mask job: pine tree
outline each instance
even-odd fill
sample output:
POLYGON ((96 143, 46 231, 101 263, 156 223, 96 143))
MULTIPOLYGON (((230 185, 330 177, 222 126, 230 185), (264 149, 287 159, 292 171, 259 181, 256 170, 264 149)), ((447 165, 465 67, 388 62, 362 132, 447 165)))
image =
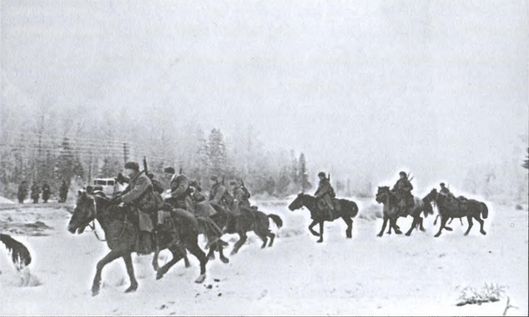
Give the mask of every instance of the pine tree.
POLYGON ((110 177, 115 176, 121 171, 122 167, 121 163, 118 159, 111 157, 107 157, 103 159, 103 164, 100 169, 99 171, 99 175, 103 177, 110 177))
POLYGON ((57 179, 66 181, 69 186, 71 181, 74 176, 78 176, 82 177, 84 173, 81 163, 78 156, 74 151, 72 147, 68 138, 64 138, 62 143, 60 152, 56 162, 56 173, 57 179))
POLYGON ((287 167, 283 167, 280 172, 279 177, 276 188, 276 193, 282 196, 289 194, 289 186, 291 183, 291 179, 289 173, 289 168, 287 167))
POLYGON ((301 153, 299 159, 298 178, 302 191, 303 191, 311 189, 312 185, 309 181, 309 178, 306 166, 306 161, 304 153, 301 153))
POLYGON ((218 129, 213 129, 210 134, 207 145, 208 147, 209 169, 210 175, 215 175, 220 177, 225 175, 226 170, 227 156, 226 151, 226 147, 224 142, 224 138, 222 132, 218 129))

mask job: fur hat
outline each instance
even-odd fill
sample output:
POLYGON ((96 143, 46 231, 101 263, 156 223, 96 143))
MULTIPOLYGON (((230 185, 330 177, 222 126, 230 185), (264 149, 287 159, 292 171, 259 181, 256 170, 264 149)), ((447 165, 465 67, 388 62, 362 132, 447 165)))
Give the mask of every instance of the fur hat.
POLYGON ((131 169, 137 171, 139 171, 139 164, 136 162, 134 162, 130 161, 126 163, 124 167, 126 168, 124 169, 131 169))
POLYGON ((175 169, 172 167, 167 167, 165 168, 164 169, 164 173, 176 174, 175 173, 175 169))
POLYGON ((318 177, 326 177, 326 174, 323 172, 319 172, 318 175, 318 177))

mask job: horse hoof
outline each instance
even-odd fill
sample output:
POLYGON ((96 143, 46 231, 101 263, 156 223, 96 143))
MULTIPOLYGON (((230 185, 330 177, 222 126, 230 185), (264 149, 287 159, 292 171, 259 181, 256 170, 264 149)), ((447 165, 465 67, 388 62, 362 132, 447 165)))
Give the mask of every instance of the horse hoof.
POLYGON ((124 291, 126 292, 124 293, 128 293, 135 292, 137 289, 138 285, 132 285, 124 291))
POLYGON ((377 237, 382 237, 384 235, 382 234, 377 234, 377 237))
POLYGON ((191 266, 191 264, 189 263, 185 263, 185 268, 190 268, 191 266))
POLYGON ((454 230, 450 227, 445 227, 443 228, 449 231, 453 231, 454 230))
POLYGON ((440 236, 440 235, 441 234, 437 234, 433 236, 436 238, 440 236))
POLYGON ((160 280, 163 276, 164 274, 159 271, 158 271, 156 275, 156 280, 160 280))
POLYGON ((205 274, 201 274, 195 281, 195 283, 199 284, 204 282, 204 281, 206 277, 206 275, 205 274))
POLYGON ((481 231, 480 230, 481 234, 485 235, 488 234, 484 231, 481 231))
POLYGON ((229 263, 229 259, 225 257, 221 257, 220 259, 222 263, 223 262, 225 264, 229 263))
POLYGON ((321 239, 316 241, 318 242, 316 243, 322 243, 324 241, 321 239))
POLYGON ((99 289, 92 289, 92 296, 97 296, 99 293, 99 289))
POLYGON ((409 236, 411 235, 411 233, 407 233, 404 235, 409 236))
POLYGON ((403 233, 400 231, 395 231, 395 233, 400 235, 401 234, 403 233))

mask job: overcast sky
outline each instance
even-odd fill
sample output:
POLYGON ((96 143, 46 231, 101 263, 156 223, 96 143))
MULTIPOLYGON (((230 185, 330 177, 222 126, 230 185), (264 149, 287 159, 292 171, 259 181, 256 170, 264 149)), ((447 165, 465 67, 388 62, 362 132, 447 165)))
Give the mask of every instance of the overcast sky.
POLYGON ((139 114, 152 106, 180 120, 197 119, 205 128, 218 127, 235 137, 238 125, 250 123, 258 130, 264 143, 271 148, 295 149, 306 153, 311 167, 351 175, 370 175, 375 183, 384 175, 389 180, 402 168, 410 171, 423 184, 441 179, 458 182, 469 166, 478 162, 494 162, 513 157, 513 146, 521 144, 520 136, 528 131, 528 7, 526 1, 236 1, 1 1, 1 51, 2 79, 33 100, 45 100, 57 107, 76 107, 83 105, 111 112, 127 110, 129 114, 139 114))

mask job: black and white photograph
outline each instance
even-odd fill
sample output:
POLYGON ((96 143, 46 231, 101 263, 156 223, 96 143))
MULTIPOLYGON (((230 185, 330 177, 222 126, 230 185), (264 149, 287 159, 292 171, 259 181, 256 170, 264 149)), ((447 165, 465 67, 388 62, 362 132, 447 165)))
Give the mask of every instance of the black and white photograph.
POLYGON ((528 316, 529 290, 529 0, 195 0, 0 0, 0 316, 528 316))

